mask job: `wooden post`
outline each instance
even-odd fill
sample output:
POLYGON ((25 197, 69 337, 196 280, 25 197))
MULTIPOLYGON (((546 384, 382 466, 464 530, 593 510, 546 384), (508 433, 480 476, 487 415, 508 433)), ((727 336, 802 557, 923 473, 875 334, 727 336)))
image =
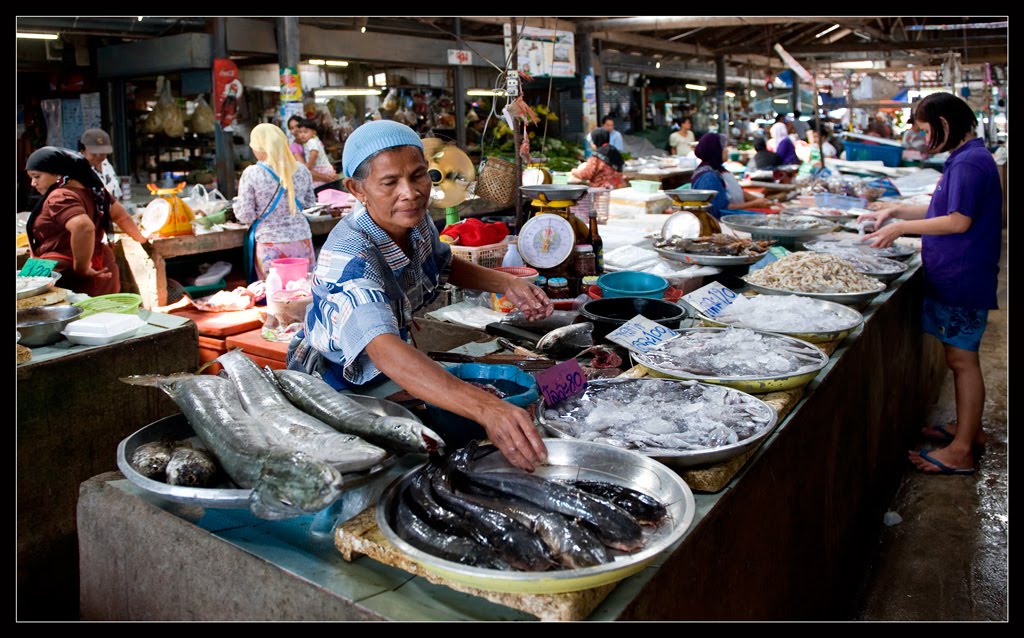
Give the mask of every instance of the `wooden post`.
MULTIPOLYGON (((519 148, 523 140, 519 128, 520 123, 513 118, 513 127, 515 162, 515 200, 516 222, 515 234, 519 233, 526 220, 520 189, 522 177, 522 160, 519 152, 519 148)), ((518 29, 515 17, 511 17, 511 49, 510 70, 518 70, 518 29)), ((520 81, 520 95, 522 91, 522 81, 520 81)))

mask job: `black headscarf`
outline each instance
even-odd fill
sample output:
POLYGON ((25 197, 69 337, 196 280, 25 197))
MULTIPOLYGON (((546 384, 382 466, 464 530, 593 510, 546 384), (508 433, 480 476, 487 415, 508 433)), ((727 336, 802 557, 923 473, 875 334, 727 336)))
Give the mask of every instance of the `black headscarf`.
POLYGON ((33 226, 47 199, 54 190, 65 185, 68 179, 77 180, 91 192, 99 214, 99 225, 109 234, 112 230, 110 214, 111 198, 102 181, 84 156, 77 152, 68 149, 51 146, 45 146, 33 152, 26 161, 26 170, 38 171, 53 174, 60 177, 39 200, 31 213, 26 225, 26 231, 34 254, 37 250, 40 239, 34 236, 33 226))
POLYGON ((590 132, 590 138, 592 143, 595 148, 594 155, 617 171, 622 172, 624 165, 624 160, 620 152, 614 147, 610 145, 610 134, 605 128, 596 128, 590 132))

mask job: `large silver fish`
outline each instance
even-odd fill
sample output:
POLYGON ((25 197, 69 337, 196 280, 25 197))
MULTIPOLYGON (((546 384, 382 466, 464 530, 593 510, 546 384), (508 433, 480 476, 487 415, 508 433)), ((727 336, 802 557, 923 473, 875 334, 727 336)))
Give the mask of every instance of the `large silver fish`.
POLYGON ((392 451, 402 453, 418 453, 443 452, 445 443, 439 435, 416 420, 393 416, 381 416, 365 408, 354 400, 339 392, 322 380, 300 371, 290 370, 276 370, 271 373, 288 399, 298 408, 341 432, 356 435, 371 443, 392 451))
POLYGON ((342 477, 337 469, 281 444, 277 437, 260 426, 244 409, 230 381, 214 376, 179 375, 172 377, 145 376, 124 378, 125 383, 159 387, 173 399, 204 444, 217 458, 225 472, 238 485, 252 490, 248 507, 253 514, 264 519, 280 519, 322 510, 337 500, 342 490, 342 477))
POLYGON ((537 343, 536 349, 545 353, 563 352, 573 350, 577 351, 593 346, 592 334, 594 326, 592 322, 582 322, 567 325, 553 330, 545 334, 537 343))
POLYGON ((378 464, 389 455, 387 451, 356 436, 340 433, 325 423, 294 406, 256 364, 238 349, 221 355, 217 360, 223 366, 235 388, 246 412, 260 422, 272 427, 296 449, 314 458, 330 464, 342 472, 350 472, 366 470, 378 464))

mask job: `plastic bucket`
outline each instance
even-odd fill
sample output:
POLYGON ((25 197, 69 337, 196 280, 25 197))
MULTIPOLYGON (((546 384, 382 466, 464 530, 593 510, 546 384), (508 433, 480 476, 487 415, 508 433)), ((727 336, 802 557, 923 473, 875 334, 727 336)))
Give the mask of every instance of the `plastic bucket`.
POLYGON ((676 304, 657 299, 638 297, 620 297, 594 300, 584 303, 580 309, 580 314, 594 324, 593 338, 596 342, 638 314, 672 329, 678 328, 681 322, 686 316, 686 310, 676 304))
POLYGON ((281 258, 271 262, 271 266, 277 270, 277 273, 281 280, 282 288, 290 281, 307 279, 309 260, 305 258, 281 258))

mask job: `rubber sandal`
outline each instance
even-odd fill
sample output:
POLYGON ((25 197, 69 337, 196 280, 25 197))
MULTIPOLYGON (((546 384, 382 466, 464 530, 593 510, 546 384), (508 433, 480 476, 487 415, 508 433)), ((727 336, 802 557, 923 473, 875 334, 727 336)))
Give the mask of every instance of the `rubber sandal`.
POLYGON ((922 429, 921 434, 926 439, 946 443, 953 441, 955 437, 955 435, 947 430, 943 425, 929 425, 922 429))
POLYGON ((924 450, 919 450, 917 453, 919 457, 939 468, 939 472, 932 472, 917 468, 918 471, 925 474, 950 475, 972 475, 976 473, 976 468, 956 468, 950 467, 933 458, 924 450))

